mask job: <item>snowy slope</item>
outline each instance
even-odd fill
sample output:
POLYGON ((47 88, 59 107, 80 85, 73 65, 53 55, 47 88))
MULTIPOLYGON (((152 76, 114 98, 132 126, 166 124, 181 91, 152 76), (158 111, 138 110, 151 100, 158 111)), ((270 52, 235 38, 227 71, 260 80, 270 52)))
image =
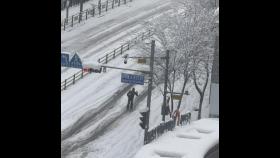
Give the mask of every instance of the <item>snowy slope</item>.
MULTIPOLYGON (((144 99, 139 105, 133 113, 127 113, 120 118, 107 128, 105 133, 101 136, 89 143, 85 145, 73 152, 66 157, 73 158, 83 157, 92 158, 113 158, 117 155, 123 158, 132 158, 136 153, 143 145, 143 131, 139 125, 140 110, 146 107, 146 99, 144 99)), ((159 91, 155 89, 152 95, 151 111, 150 120, 150 129, 158 125, 161 121, 161 117, 160 113, 162 102, 162 96, 159 91)), ((190 91, 190 96, 184 97, 182 101, 181 112, 182 114, 192 109, 193 105, 198 105, 197 95, 198 96, 193 86, 188 86, 188 90, 190 91)), ((205 98, 203 106, 203 117, 207 117, 208 113, 208 104, 207 102, 208 98, 208 94, 205 98)), ((82 141, 88 133, 85 131, 79 135, 74 139, 79 139, 78 136, 82 141)), ((192 112, 192 119, 196 120, 196 112, 192 112)), ((167 121, 170 117, 166 117, 167 121)), ((180 85, 180 82, 176 83, 180 85)), ((126 101, 124 98, 124 104, 126 101)), ((109 118, 107 121, 111 121, 109 118)), ((110 117, 109 115, 105 117, 110 117)), ((117 107, 121 105, 115 106, 117 107)))

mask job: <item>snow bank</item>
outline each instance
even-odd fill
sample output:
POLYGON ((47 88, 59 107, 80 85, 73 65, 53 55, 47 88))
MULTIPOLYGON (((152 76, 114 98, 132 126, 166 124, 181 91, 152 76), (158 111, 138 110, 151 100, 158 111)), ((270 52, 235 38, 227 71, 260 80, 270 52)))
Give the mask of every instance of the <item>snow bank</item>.
POLYGON ((185 126, 177 127, 174 131, 165 133, 163 136, 151 143, 142 147, 135 156, 134 158, 156 158, 165 157, 188 158, 203 158, 206 153, 210 149, 215 145, 219 143, 219 119, 201 119, 193 122, 189 125, 185 126))

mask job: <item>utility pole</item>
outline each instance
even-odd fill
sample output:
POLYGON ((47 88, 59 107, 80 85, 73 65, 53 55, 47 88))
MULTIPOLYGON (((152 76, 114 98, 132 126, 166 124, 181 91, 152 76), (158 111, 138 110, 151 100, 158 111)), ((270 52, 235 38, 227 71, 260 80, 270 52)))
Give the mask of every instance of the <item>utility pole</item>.
POLYGON ((102 10, 101 6, 102 8, 101 4, 101 0, 99 0, 98 3, 99 17, 101 14, 101 8, 102 10))
POLYGON ((146 122, 147 125, 145 129, 144 140, 144 144, 146 144, 146 137, 148 132, 149 126, 149 120, 150 112, 151 98, 152 92, 153 76, 153 70, 154 60, 155 44, 155 40, 152 40, 151 51, 150 66, 149 80, 148 87, 147 105, 148 110, 146 122))
POLYGON ((168 76, 169 62, 169 50, 167 50, 166 53, 166 58, 165 56, 166 61, 165 74, 164 89, 164 95, 162 108, 161 112, 162 116, 162 121, 165 122, 166 107, 166 103, 167 87, 168 76))
POLYGON ((65 22, 68 23, 69 11, 70 0, 66 0, 66 18, 65 22))
POLYGON ((80 13, 79 22, 83 21, 82 20, 82 16, 83 8, 83 4, 84 0, 80 0, 80 13))

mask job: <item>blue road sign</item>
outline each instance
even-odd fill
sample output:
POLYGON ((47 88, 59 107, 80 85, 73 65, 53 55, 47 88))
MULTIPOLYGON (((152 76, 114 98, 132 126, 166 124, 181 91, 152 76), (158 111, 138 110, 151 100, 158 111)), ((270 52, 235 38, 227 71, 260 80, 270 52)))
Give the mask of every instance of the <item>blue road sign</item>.
POLYGON ((69 67, 69 54, 67 54, 61 53, 61 66, 68 67, 69 67))
POLYGON ((121 76, 121 82, 124 83, 137 84, 144 85, 144 75, 138 75, 130 74, 122 73, 121 76))
POLYGON ((81 58, 80 60, 79 56, 75 53, 73 57, 72 58, 69 63, 69 67, 78 68, 82 69, 83 68, 81 58))

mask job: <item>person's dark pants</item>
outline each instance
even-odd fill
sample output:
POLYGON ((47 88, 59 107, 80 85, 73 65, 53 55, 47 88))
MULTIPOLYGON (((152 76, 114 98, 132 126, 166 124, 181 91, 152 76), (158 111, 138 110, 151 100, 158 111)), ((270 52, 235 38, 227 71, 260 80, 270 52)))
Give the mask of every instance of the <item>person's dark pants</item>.
POLYGON ((133 99, 128 99, 127 110, 131 110, 132 112, 133 108, 133 99))

